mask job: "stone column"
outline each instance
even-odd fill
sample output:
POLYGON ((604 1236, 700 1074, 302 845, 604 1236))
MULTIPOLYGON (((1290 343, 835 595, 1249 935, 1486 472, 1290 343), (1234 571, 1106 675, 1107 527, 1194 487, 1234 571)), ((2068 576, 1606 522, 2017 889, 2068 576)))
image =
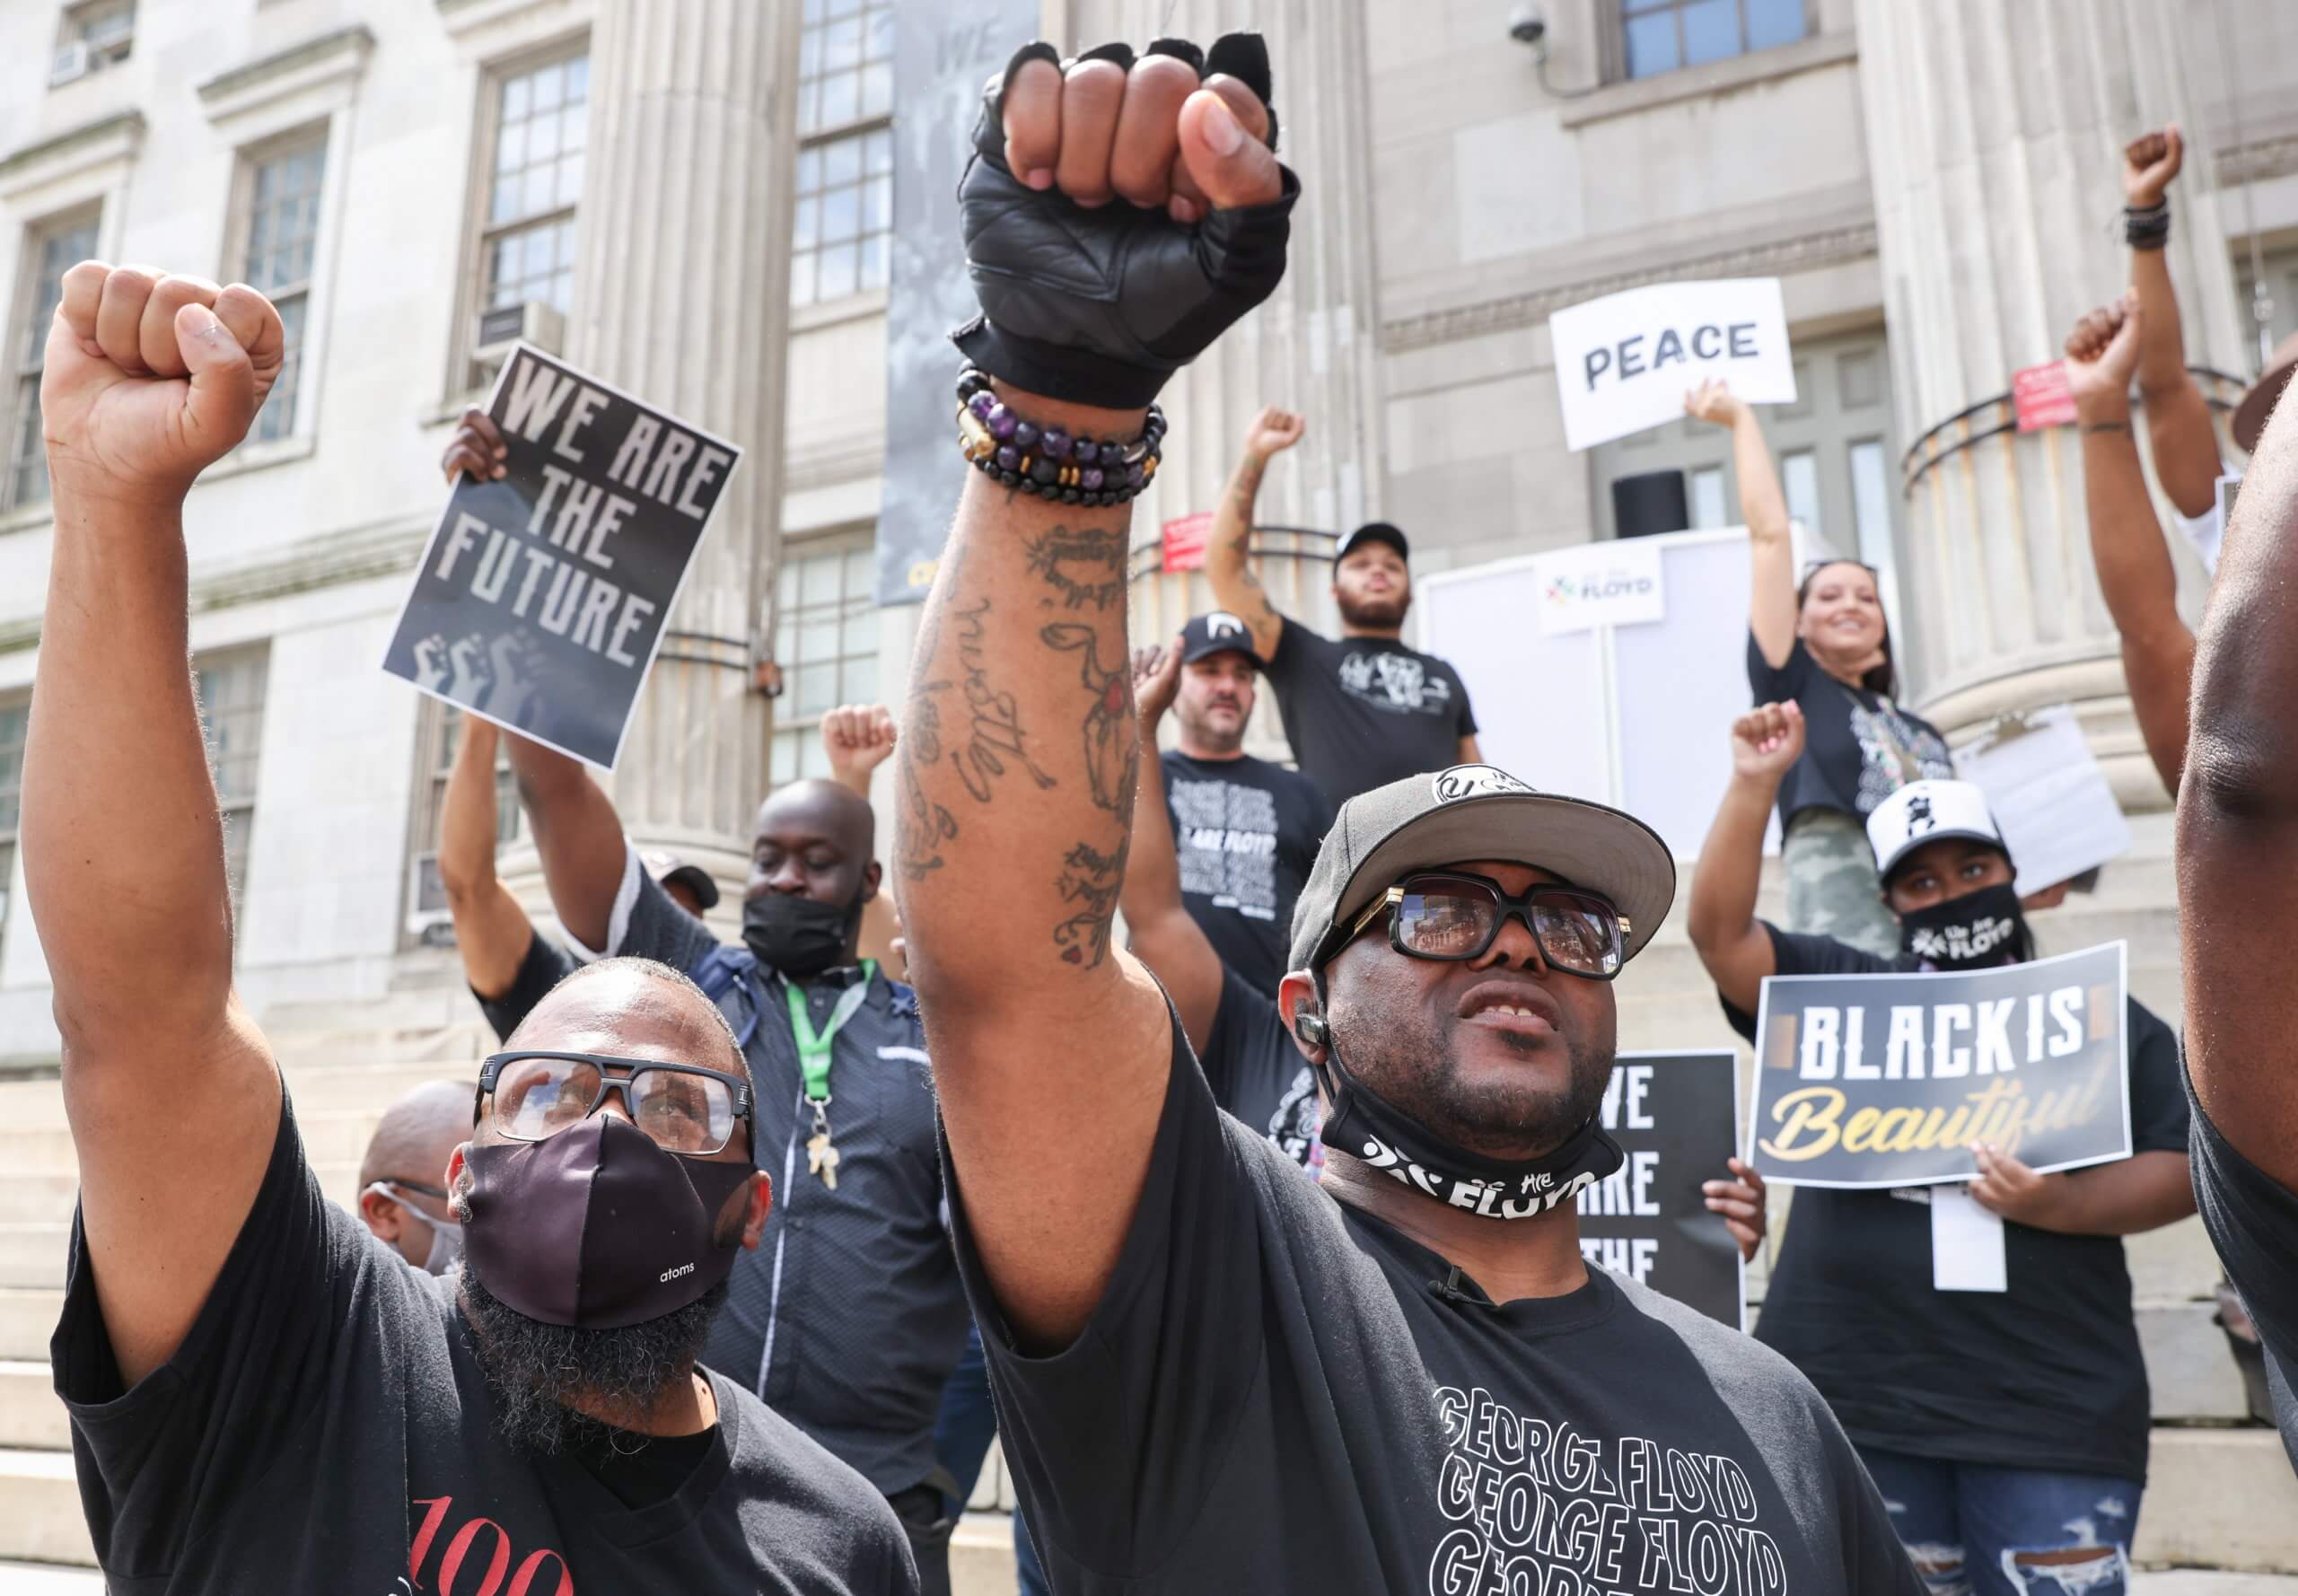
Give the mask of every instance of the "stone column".
MULTIPOLYGON (((671 845, 706 865, 738 901, 756 807, 767 791, 769 701, 750 690, 750 667, 778 557, 794 96, 780 91, 794 66, 799 6, 745 0, 599 0, 591 52, 590 163, 581 210, 582 250, 566 357, 649 401, 742 444, 745 453, 700 544, 610 785, 627 829, 643 844, 671 845)), ((533 855, 524 849, 504 861, 515 890, 534 892, 533 855)))
MULTIPOLYGON (((2136 736, 2111 627, 2092 573, 2084 520, 2078 435, 2070 428, 1979 437, 2011 418, 2008 404, 1952 418, 2010 388, 2013 372, 2055 358, 2076 316, 2123 289, 2127 264, 2119 230, 2121 145, 2138 132, 2176 118, 2188 130, 2187 167, 2173 189, 2172 259, 2189 363, 2243 371, 2234 292, 2195 92, 2210 81, 2184 9, 2147 0, 1857 0, 1858 44, 1898 415, 1908 438, 1945 426, 1912 460, 1903 515, 1908 670, 1916 700, 1952 739, 2008 709, 2072 700, 2127 807, 2159 807, 2166 801, 2136 736)), ((2199 599, 2199 569, 2180 552, 2181 567, 2199 599)))
MULTIPOLYGON (((1171 421, 1162 470, 1133 510, 1136 547, 1153 543, 1163 521, 1215 508, 1249 422, 1263 404, 1279 404, 1306 417, 1306 436, 1268 471, 1258 502, 1261 522, 1340 532, 1378 513, 1381 480, 1381 414, 1375 346, 1378 324, 1370 218, 1372 188, 1364 20, 1361 5, 1317 0, 1071 0, 1069 33, 1055 41, 1066 51, 1118 38, 1141 48, 1162 33, 1208 44, 1225 31, 1259 29, 1270 47, 1280 157, 1303 175, 1305 190, 1294 211, 1286 276, 1272 297, 1169 383, 1161 400, 1171 421)), ((1261 540, 1278 552, 1262 560, 1262 574, 1279 607, 1311 625, 1331 630, 1328 543, 1271 532, 1261 540), (1287 557, 1296 543, 1308 558, 1287 557)), ((1144 637, 1170 636, 1189 614, 1211 603, 1202 577, 1145 575, 1134 585, 1134 627, 1144 637)), ((1282 733, 1267 694, 1250 741, 1254 752, 1284 758, 1282 733)), ((1136 566, 1155 572, 1154 556, 1143 554, 1136 566)))

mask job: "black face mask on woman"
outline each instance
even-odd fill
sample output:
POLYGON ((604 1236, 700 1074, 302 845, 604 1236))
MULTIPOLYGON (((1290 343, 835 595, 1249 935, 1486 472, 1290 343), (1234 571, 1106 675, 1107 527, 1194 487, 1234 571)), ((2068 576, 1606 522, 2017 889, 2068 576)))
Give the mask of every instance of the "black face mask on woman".
POLYGON ((746 947, 760 963, 788 977, 807 978, 850 960, 850 951, 864 909, 859 890, 850 903, 839 905, 781 892, 768 892, 747 899, 743 909, 743 935, 746 947))
POLYGON ((2027 960, 2031 957, 2031 942, 2014 884, 2002 882, 1900 916, 1903 950, 1940 970, 1955 971, 1989 969, 2027 960))

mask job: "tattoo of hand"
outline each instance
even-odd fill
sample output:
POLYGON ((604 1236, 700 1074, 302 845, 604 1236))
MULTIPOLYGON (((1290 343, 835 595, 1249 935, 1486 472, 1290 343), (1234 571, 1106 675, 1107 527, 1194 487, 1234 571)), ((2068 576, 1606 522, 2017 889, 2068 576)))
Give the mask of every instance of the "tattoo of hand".
POLYGON ((1076 623, 1062 623, 1043 627, 1039 637, 1050 648, 1081 654, 1081 680, 1092 697, 1082 723, 1083 750, 1093 801, 1098 807, 1123 816, 1133 794, 1127 777, 1136 767, 1136 749, 1128 662, 1121 659, 1115 670, 1102 666, 1098 656, 1099 636, 1092 627, 1076 623))
POLYGON ((1063 596, 1066 607, 1073 609, 1087 604, 1103 610, 1123 601, 1126 590, 1127 536, 1121 531, 1057 525, 1040 536, 1025 538, 1023 547, 1029 571, 1043 579, 1063 596))
POLYGON ((1080 905, 1078 911, 1054 927, 1054 941, 1064 960, 1088 969, 1097 969, 1106 958, 1129 843, 1121 839, 1114 855, 1105 855, 1082 840, 1067 852, 1057 884, 1064 901, 1080 905))

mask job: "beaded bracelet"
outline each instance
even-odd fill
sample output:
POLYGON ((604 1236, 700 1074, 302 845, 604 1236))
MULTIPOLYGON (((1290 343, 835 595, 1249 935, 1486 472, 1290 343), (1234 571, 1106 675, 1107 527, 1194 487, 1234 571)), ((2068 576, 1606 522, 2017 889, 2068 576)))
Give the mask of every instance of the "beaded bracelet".
POLYGON ((1024 420, 995 398, 989 375, 969 365, 961 372, 957 383, 957 422, 961 451, 970 464, 1005 486, 1054 502, 1097 506, 1122 504, 1137 495, 1155 476, 1167 425, 1162 411, 1153 404, 1148 407, 1143 434, 1128 443, 1098 441, 1024 420))
POLYGON ((2124 214, 2125 238, 2127 246, 2139 250, 2158 250, 2166 247, 2171 227, 2170 206, 2165 199, 2152 207, 2126 207, 2124 214))

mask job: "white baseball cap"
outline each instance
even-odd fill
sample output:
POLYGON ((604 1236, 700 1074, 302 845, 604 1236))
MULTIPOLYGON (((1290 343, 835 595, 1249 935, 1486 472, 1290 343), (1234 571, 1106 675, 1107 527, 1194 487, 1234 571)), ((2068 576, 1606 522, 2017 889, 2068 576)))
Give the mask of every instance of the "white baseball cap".
POLYGON ((1927 779, 1906 784, 1876 806, 1866 820, 1866 829, 1881 879, 1887 882, 1899 864, 1917 848, 1942 839, 1971 839, 1991 845, 2009 858, 2011 854, 1979 786, 1961 780, 1927 779))

